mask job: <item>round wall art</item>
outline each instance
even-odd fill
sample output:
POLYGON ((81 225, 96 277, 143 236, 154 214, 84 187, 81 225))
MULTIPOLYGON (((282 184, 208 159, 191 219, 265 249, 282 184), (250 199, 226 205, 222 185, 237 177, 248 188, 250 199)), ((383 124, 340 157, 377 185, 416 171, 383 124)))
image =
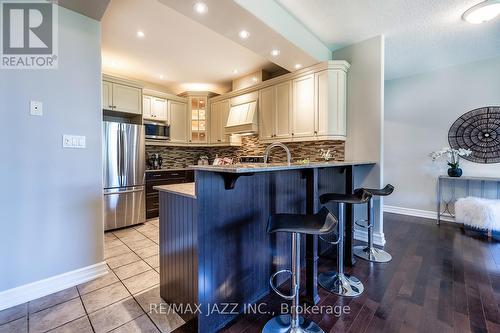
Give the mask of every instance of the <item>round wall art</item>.
POLYGON ((472 155, 461 157, 472 162, 489 164, 490 163, 500 163, 500 107, 496 106, 494 107, 484 107, 475 109, 466 113, 457 119, 450 128, 448 135, 448 140, 451 148, 458 149, 462 148, 472 150, 472 155))

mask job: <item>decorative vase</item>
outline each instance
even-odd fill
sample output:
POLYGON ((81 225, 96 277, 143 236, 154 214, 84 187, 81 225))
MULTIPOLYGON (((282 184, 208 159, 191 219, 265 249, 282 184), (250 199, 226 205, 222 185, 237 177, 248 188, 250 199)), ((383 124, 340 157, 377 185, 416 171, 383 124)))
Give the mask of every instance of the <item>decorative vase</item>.
POLYGON ((455 167, 457 168, 450 167, 447 172, 449 177, 461 177, 463 172, 461 168, 455 167))

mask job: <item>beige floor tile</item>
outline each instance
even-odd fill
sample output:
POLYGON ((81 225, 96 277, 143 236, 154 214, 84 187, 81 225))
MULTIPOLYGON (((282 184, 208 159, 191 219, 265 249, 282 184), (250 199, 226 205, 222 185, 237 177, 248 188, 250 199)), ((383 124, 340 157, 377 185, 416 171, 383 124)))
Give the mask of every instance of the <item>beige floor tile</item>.
POLYGON ((105 248, 105 259, 107 259, 121 255, 132 252, 129 247, 128 248, 125 244, 121 244, 121 245, 116 246, 106 250, 105 248))
POLYGON ((155 271, 157 271, 159 274, 160 272, 160 267, 156 267, 155 269, 154 267, 155 271))
POLYGON ((140 292, 134 295, 134 297, 139 304, 145 312, 149 312, 158 307, 160 304, 164 304, 162 307, 166 307, 165 302, 160 295, 160 289, 159 285, 140 292))
POLYGON ((138 231, 142 233, 147 232, 158 232, 158 227, 154 225, 150 224, 146 224, 139 226, 135 228, 138 231))
POLYGON ((155 219, 157 220, 153 220, 150 222, 148 222, 155 226, 158 227, 159 227, 159 219, 155 219))
POLYGON ((33 313, 70 300, 79 296, 78 292, 75 286, 67 289, 46 296, 29 302, 29 313, 33 313))
POLYGON ((147 271, 129 278, 122 281, 123 283, 132 294, 135 294, 139 292, 159 284, 159 274, 155 270, 151 269, 147 271))
POLYGON ((105 241, 116 239, 118 238, 111 232, 105 232, 105 241))
POLYGON ((89 315, 90 320, 96 333, 107 332, 120 326, 144 314, 141 308, 134 299, 131 297, 99 310, 89 315))
POLYGON ((4 324, 0 326, 0 333, 27 333, 28 331, 28 318, 26 317, 22 317, 4 324))
POLYGON ((133 227, 129 227, 127 228, 121 229, 113 231, 113 233, 116 237, 120 238, 137 233, 137 232, 133 227))
POLYGON ((114 247, 121 245, 123 245, 123 243, 120 239, 116 238, 115 238, 111 240, 105 240, 104 246, 106 251, 114 247))
POLYGON ((155 255, 144 259, 144 261, 150 265, 151 267, 155 268, 159 267, 159 255, 155 255))
POLYGON ((148 316, 145 314, 124 325, 119 327, 111 332, 116 333, 158 333, 159 331, 148 316))
POLYGON ((120 238, 121 241, 127 244, 141 240, 147 239, 147 237, 141 233, 136 231, 135 233, 125 237, 120 238))
POLYGON ((127 253, 125 254, 110 258, 106 260, 108 265, 113 269, 139 260, 141 259, 134 253, 127 253))
POLYGON ((136 251, 143 248, 149 247, 155 245, 155 244, 152 240, 148 238, 144 238, 144 239, 132 241, 127 243, 127 246, 134 251, 136 251))
POLYGON ((119 268, 114 269, 115 274, 122 280, 123 280, 146 271, 150 269, 151 267, 144 261, 141 260, 136 262, 122 266, 118 267, 119 268))
POLYGON ((80 293, 82 295, 98 289, 109 285, 118 282, 119 280, 113 271, 110 270, 107 274, 101 277, 85 283, 77 286, 78 290, 80 293))
POLYGON ((93 333, 92 326, 91 328, 90 322, 87 316, 85 316, 68 323, 64 325, 49 331, 49 333, 93 333))
POLYGON ((144 259, 150 257, 159 253, 159 247, 156 243, 155 245, 140 249, 139 249, 135 251, 137 255, 144 259))
POLYGON ((169 333, 181 326, 186 322, 177 314, 173 311, 169 311, 157 312, 154 311, 147 314, 150 318, 160 330, 163 333, 169 333))
POLYGON ((83 316, 86 314, 81 301, 79 297, 66 302, 38 312, 30 314, 29 323, 29 330, 31 333, 44 332, 60 326, 83 316))
POLYGON ((18 319, 22 317, 27 316, 28 303, 24 303, 19 305, 5 309, 1 311, 0 312, 0 325, 18 319))
POLYGON ((143 232, 143 234, 149 238, 155 238, 159 236, 159 229, 154 230, 148 231, 143 232))
POLYGON ((129 292, 126 289, 120 281, 116 283, 108 286, 86 294, 81 297, 86 310, 90 313, 130 296, 129 292))

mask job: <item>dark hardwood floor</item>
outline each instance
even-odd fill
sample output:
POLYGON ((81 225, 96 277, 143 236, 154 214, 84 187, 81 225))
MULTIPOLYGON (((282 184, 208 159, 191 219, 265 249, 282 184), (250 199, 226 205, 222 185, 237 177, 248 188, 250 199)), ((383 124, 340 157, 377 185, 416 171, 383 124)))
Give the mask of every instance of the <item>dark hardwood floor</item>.
MULTIPOLYGON (((365 292, 358 298, 342 298, 319 289, 321 300, 318 306, 349 306, 350 312, 339 316, 328 314, 314 314, 306 316, 316 321, 325 332, 500 332, 500 243, 488 240, 485 236, 447 224, 436 226, 434 221, 392 214, 385 214, 384 228, 387 242, 386 250, 393 255, 393 260, 386 264, 372 264, 359 259, 354 268, 346 270, 361 279, 365 287, 365 292)), ((241 315, 223 332, 259 332, 271 315, 241 315)), ((279 313, 282 300, 274 292, 260 301, 268 304, 266 309, 279 313)), ((335 269, 335 259, 321 256, 319 271, 335 269)), ((185 325, 174 332, 192 332, 194 325, 185 325)))

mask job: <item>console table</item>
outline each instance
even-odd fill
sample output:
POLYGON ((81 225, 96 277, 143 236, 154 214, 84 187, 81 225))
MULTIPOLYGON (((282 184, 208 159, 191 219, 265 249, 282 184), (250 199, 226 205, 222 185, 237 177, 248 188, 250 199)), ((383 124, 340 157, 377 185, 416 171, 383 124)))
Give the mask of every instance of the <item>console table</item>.
POLYGON ((437 223, 439 226, 442 216, 446 216, 454 218, 454 204, 458 198, 470 196, 492 199, 500 199, 500 178, 486 177, 468 177, 464 176, 460 177, 451 177, 442 175, 438 177, 437 188, 437 223))

